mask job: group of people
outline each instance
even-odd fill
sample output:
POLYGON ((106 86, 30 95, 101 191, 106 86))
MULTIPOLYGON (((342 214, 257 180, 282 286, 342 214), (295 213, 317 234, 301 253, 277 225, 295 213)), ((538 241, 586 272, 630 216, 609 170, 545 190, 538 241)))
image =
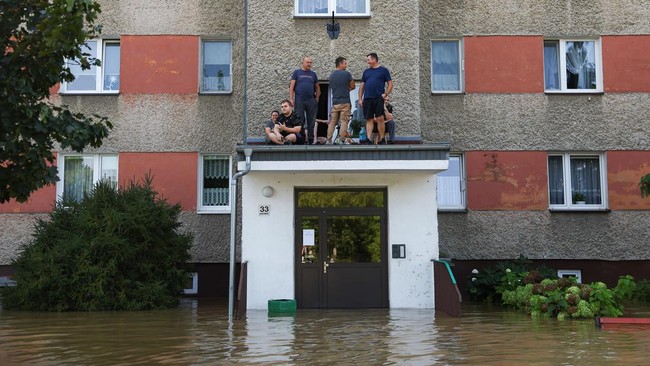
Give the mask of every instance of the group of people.
MULTIPOLYGON (((332 94, 332 107, 329 122, 323 120, 327 125, 326 139, 316 137, 320 134, 316 125, 319 98, 321 93, 317 75, 312 69, 312 58, 303 57, 300 68, 293 72, 289 87, 289 99, 281 100, 281 111, 274 110, 265 125, 266 140, 270 144, 316 144, 321 143, 330 144, 334 143, 333 138, 336 127, 340 123, 338 141, 351 141, 348 130, 352 107, 349 93, 355 89, 355 83, 347 67, 347 58, 339 57, 335 60, 335 70, 330 74, 329 87, 332 94)), ((389 96, 393 88, 393 83, 389 70, 380 64, 377 53, 371 53, 366 56, 366 61, 369 67, 364 71, 358 92, 358 107, 362 108, 366 126, 366 138, 358 142, 362 144, 385 144, 394 142, 395 123, 392 114, 392 107, 389 102, 389 96), (386 140, 386 132, 388 132, 390 140, 386 140)))

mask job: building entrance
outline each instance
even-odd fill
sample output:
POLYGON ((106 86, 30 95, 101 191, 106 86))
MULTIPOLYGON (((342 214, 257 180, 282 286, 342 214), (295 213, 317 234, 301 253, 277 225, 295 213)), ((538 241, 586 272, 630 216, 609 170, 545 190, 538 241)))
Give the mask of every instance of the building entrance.
POLYGON ((299 308, 384 308, 388 306, 386 191, 381 189, 344 190, 297 190, 296 195, 296 269, 296 297, 299 308))

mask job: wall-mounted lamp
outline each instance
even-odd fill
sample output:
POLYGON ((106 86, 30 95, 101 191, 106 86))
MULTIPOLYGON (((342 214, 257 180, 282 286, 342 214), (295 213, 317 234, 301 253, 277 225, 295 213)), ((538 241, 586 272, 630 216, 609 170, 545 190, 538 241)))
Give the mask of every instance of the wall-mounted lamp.
POLYGON ((332 21, 326 25, 327 32, 331 40, 336 39, 337 39, 339 35, 340 31, 340 24, 337 22, 335 22, 334 11, 332 11, 332 21))
POLYGON ((265 186, 262 190, 262 195, 265 197, 269 198, 273 196, 274 192, 274 188, 270 186, 265 186))

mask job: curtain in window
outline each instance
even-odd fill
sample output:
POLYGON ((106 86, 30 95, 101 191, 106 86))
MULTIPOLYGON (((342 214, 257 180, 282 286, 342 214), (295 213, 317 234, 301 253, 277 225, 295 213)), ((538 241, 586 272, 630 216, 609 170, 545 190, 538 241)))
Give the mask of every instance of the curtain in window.
POLYGON ((203 162, 203 206, 227 206, 229 203, 229 160, 219 157, 215 157, 205 156, 203 162))
POLYGON ((298 10, 299 14, 309 14, 328 13, 328 0, 298 0, 298 10))
POLYGON ((366 0, 336 0, 336 13, 344 13, 365 14, 366 12, 366 0))
POLYGON ((596 89, 595 70, 595 43, 586 41, 575 41, 573 42, 566 42, 566 56, 567 86, 568 89, 596 89))
POLYGON ((231 46, 230 42, 205 42, 203 50, 203 91, 231 91, 231 81, 232 83, 230 70, 231 56, 231 46))
POLYGON ((544 42, 544 63, 545 89, 550 90, 560 90, 559 80, 558 49, 558 41, 550 41, 548 42, 544 42))
POLYGON ((601 204, 600 171, 599 159, 596 157, 586 157, 582 158, 571 158, 571 170, 572 194, 579 192, 585 196, 585 200, 587 204, 601 204))
POLYGON ((63 198, 67 200, 67 199, 79 201, 83 198, 84 193, 88 193, 92 189, 93 183, 93 157, 73 156, 65 157, 64 166, 63 193, 63 198))
POLYGON ((456 156, 449 157, 449 166, 447 170, 438 174, 437 177, 437 198, 439 207, 463 207, 461 184, 461 174, 460 157, 456 156))
POLYGON ((460 90, 459 57, 459 42, 455 41, 434 41, 432 44, 432 87, 434 91, 455 91, 460 90))
POLYGON ((563 156, 549 156, 548 159, 549 183, 549 194, 550 204, 560 205, 564 204, 564 190, 563 167, 563 156))

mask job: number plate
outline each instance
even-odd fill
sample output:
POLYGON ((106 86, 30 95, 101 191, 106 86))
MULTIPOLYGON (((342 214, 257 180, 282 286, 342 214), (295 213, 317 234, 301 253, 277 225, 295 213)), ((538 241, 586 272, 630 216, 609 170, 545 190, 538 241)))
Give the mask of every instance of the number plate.
POLYGON ((259 205, 259 215, 268 215, 270 212, 270 205, 266 204, 262 205, 259 205))

